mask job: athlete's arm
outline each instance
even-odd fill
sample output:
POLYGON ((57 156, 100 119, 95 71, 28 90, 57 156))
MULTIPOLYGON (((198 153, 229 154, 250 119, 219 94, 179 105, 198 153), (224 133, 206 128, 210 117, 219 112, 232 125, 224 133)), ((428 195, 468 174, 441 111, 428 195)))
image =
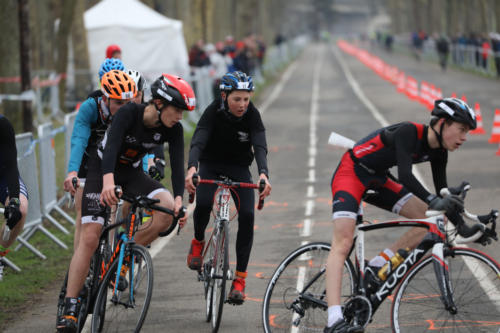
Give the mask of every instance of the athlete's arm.
POLYGON ((168 141, 169 145, 170 164, 172 172, 171 174, 171 178, 173 189, 174 198, 180 196, 181 200, 183 195, 184 189, 184 142, 183 129, 182 125, 179 123, 172 127, 172 133, 168 141))
POLYGON ((267 153, 267 146, 265 128, 263 124, 262 120, 258 111, 254 108, 255 112, 252 118, 250 138, 251 138, 251 143, 253 147, 255 158, 257 165, 259 175, 264 173, 268 179, 267 153))

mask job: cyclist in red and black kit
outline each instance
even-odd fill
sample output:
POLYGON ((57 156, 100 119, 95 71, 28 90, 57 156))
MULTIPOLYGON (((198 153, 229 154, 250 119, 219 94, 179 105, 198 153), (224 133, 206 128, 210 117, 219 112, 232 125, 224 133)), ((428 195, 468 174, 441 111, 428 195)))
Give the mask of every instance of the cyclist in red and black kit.
MULTIPOLYGON (((393 125, 377 130, 355 144, 353 148, 344 154, 332 178, 333 214, 334 229, 331 249, 327 263, 327 281, 328 323, 324 333, 337 333, 350 332, 357 328, 349 327, 343 317, 340 301, 340 295, 343 264, 352 246, 358 210, 363 194, 370 189, 376 190, 376 194, 365 199, 369 203, 411 219, 424 218, 426 209, 446 210, 461 206, 460 199, 455 196, 440 197, 428 192, 412 173, 412 164, 430 161, 435 189, 438 194, 442 188, 447 187, 446 172, 448 153, 457 149, 465 142, 468 131, 477 127, 474 111, 464 102, 455 98, 446 98, 435 102, 431 120, 429 125, 406 122, 393 125), (390 175, 388 169, 397 166, 398 175, 397 179, 390 175)), ((426 231, 419 228, 413 228, 406 233, 394 244, 369 262, 368 269, 381 267, 399 248, 414 248, 422 239, 426 231)))
POLYGON ((3 274, 3 263, 2 259, 9 251, 8 247, 12 245, 23 228, 28 209, 28 194, 27 189, 19 174, 17 160, 17 153, 15 141, 15 132, 9 120, 0 114, 0 202, 5 206, 4 215, 7 223, 0 229, 0 281, 2 280, 3 274), (8 239, 3 240, 4 230, 8 227, 11 231, 8 239))
MULTIPOLYGON (((265 129, 258 110, 250 101, 250 97, 253 90, 252 78, 241 72, 231 72, 223 76, 220 85, 221 95, 207 107, 197 125, 191 144, 186 181, 186 187, 189 193, 196 193, 196 207, 193 214, 195 233, 188 256, 187 262, 189 267, 194 270, 200 270, 202 265, 202 255, 205 229, 209 221, 213 197, 217 186, 201 186, 196 189, 193 184, 192 177, 197 171, 202 179, 216 179, 222 175, 238 182, 253 182, 249 168, 255 156, 258 168, 259 179, 264 179, 266 183, 265 189, 260 193, 260 197, 264 198, 270 194, 271 186, 268 181, 267 152, 265 129)), ((241 188, 236 190, 239 200, 238 230, 236 242, 237 263, 236 268, 236 278, 233 282, 228 298, 234 304, 240 304, 244 302, 245 279, 247 275, 247 268, 253 240, 254 224, 254 190, 241 188)))

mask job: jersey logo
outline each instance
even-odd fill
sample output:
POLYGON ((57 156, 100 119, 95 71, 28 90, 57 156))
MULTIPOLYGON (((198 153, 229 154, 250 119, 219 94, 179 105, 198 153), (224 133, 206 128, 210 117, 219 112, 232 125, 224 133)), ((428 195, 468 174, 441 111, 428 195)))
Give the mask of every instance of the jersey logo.
POLYGON ((238 138, 240 142, 248 142, 249 140, 249 134, 245 132, 239 131, 237 132, 239 137, 238 138))
POLYGON ((154 141, 160 141, 161 137, 161 133, 155 133, 153 137, 154 141))

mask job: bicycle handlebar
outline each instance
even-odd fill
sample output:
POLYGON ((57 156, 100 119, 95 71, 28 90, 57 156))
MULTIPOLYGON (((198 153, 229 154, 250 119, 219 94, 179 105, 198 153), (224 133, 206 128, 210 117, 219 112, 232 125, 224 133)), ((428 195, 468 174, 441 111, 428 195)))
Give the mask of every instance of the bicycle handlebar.
POLYGON ((172 216, 173 218, 172 222, 168 229, 159 233, 159 236, 162 237, 169 235, 176 227, 179 219, 183 218, 185 215, 186 209, 183 205, 177 216, 176 216, 174 211, 170 209, 160 206, 154 205, 161 201, 158 199, 152 199, 145 196, 133 196, 127 193, 123 192, 120 186, 115 186, 115 194, 122 199, 132 204, 132 209, 137 208, 142 208, 154 210, 163 212, 172 216))
MULTIPOLYGON (((462 244, 474 242, 477 242, 483 245, 491 244, 491 239, 498 240, 496 230, 496 219, 498 218, 499 214, 498 210, 493 210, 488 214, 479 216, 468 212, 465 208, 461 207, 461 211, 457 214, 453 214, 455 219, 450 222, 455 226, 458 236, 454 241, 458 244, 462 244), (469 226, 465 223, 463 217, 475 222, 476 224, 469 226), (486 225, 491 224, 490 229, 486 225)), ((446 188, 441 189, 440 193, 443 197, 449 195, 457 195, 463 200, 465 199, 467 192, 471 188, 470 184, 466 182, 464 182, 457 188, 450 189, 446 188)), ((429 217, 449 213, 445 211, 440 211, 428 210, 425 215, 429 217)))
MULTIPOLYGON (((245 188, 258 189, 260 194, 265 188, 266 183, 264 179, 261 179, 258 184, 250 183, 238 182, 234 182, 230 180, 219 180, 201 179, 196 172, 192 177, 193 184, 196 188, 200 184, 214 184, 221 187, 228 188, 245 188)), ((260 210, 264 207, 264 198, 259 199, 257 208, 260 210)), ((189 203, 192 203, 194 201, 195 193, 189 195, 189 203)))

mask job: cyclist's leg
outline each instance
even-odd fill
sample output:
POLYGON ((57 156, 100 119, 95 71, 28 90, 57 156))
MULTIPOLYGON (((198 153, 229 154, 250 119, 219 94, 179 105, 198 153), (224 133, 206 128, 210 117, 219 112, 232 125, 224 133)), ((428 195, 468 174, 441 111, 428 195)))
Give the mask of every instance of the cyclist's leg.
MULTIPOLYGON (((352 246, 358 210, 362 195, 366 191, 366 187, 360 177, 350 156, 347 152, 343 157, 339 165, 332 178, 331 186, 333 201, 333 220, 334 226, 331 249, 327 260, 326 279, 326 283, 328 307, 328 328, 346 325, 344 321, 340 302, 341 298, 342 274, 344 267, 344 262, 348 255, 352 246)), ((362 175, 362 179, 366 179, 369 175, 362 175)))
MULTIPOLYGON (((157 205, 170 209, 174 209, 174 200, 169 191, 164 188, 162 184, 143 173, 141 169, 128 166, 117 166, 115 173, 116 184, 122 186, 125 191, 133 195, 146 195, 150 198, 159 199, 160 201, 157 205)), ((135 235, 135 241, 139 244, 144 245, 148 245, 157 238, 159 233, 167 229, 170 225, 173 219, 171 215, 157 211, 155 211, 151 220, 140 230, 135 235)))
POLYGON ((74 242, 74 252, 78 246, 80 240, 81 230, 81 214, 82 204, 83 188, 78 187, 76 191, 74 198, 74 205, 76 213, 75 223, 74 242))
MULTIPOLYGON (((416 219, 425 218, 425 212, 428 206, 422 200, 415 196, 400 184, 390 179, 388 179, 384 186, 378 189, 379 195, 366 200, 367 202, 376 206, 400 215, 410 219, 416 219)), ((424 228, 413 227, 409 230, 393 244, 388 247, 394 254, 399 249, 408 247, 412 249, 417 246, 428 231, 424 228)))
MULTIPOLYGON (((254 221, 255 199, 255 194, 253 189, 239 188, 236 193, 232 192, 233 200, 239 205, 238 220, 238 229, 236 241, 236 254, 237 258, 236 265, 235 279, 232 284, 228 298, 236 304, 241 304, 245 298, 245 281, 247 274, 247 268, 252 247, 254 234, 254 221)), ((250 171, 246 168, 237 167, 235 171, 239 177, 234 179, 241 182, 252 182, 250 171)))

